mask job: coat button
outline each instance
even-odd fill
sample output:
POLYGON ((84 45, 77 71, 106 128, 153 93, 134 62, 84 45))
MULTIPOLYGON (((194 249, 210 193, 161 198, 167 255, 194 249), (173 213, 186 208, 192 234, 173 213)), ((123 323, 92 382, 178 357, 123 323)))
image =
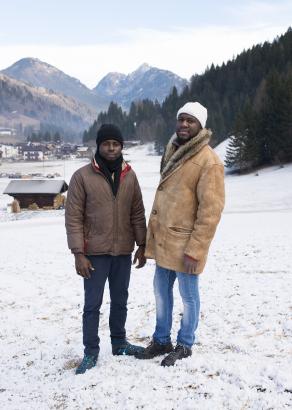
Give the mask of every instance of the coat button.
POLYGON ((154 209, 152 212, 153 215, 156 215, 157 213, 156 209, 155 211, 154 209))
POLYGON ((162 191, 163 189, 162 185, 161 187, 160 185, 158 188, 159 191, 162 191))

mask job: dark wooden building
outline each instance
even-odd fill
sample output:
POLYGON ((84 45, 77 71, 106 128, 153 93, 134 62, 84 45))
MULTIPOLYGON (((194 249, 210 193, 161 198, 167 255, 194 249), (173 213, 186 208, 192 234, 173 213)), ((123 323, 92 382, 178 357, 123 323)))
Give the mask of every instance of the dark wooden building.
POLYGON ((56 196, 67 191, 68 187, 67 183, 63 180, 13 180, 7 186, 3 193, 11 196, 19 202, 20 208, 27 208, 31 205, 35 203, 41 208, 46 207, 53 207, 56 196))

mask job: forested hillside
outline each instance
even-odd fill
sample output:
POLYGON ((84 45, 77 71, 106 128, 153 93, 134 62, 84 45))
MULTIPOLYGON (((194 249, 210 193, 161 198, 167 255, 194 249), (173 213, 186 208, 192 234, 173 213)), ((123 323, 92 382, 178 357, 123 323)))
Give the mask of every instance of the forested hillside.
POLYGON ((96 113, 87 106, 71 98, 47 89, 39 87, 34 87, 25 83, 6 76, 0 73, 0 114, 3 119, 7 118, 8 124, 12 113, 14 113, 14 121, 16 125, 19 116, 19 123, 24 130, 26 123, 30 124, 29 120, 37 121, 44 126, 45 124, 49 129, 60 130, 72 138, 77 137, 94 118, 96 113))

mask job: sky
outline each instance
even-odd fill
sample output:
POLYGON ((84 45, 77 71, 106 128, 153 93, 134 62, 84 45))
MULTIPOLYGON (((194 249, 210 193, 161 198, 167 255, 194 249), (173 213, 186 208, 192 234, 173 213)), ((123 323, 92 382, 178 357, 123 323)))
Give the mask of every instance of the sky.
POLYGON ((244 50, 264 41, 272 41, 276 36, 284 33, 292 23, 292 0, 271 1, 267 0, 257 0, 235 1, 227 0, 217 1, 211 0, 197 1, 149 0, 142 2, 123 0, 100 1, 96 0, 45 0, 38 2, 34 0, 0 0, 0 70, 6 68, 21 58, 30 57, 38 58, 77 78, 88 87, 93 88, 109 72, 130 73, 146 62, 152 66, 172 71, 182 77, 189 79, 192 75, 201 73, 213 63, 219 65, 231 59, 244 50))

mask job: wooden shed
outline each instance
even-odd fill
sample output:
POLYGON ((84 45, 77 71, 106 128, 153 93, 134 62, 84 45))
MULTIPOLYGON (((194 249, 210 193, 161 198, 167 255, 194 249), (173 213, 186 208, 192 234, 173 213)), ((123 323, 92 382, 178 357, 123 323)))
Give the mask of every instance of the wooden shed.
POLYGON ((7 186, 3 193, 11 196, 19 202, 20 208, 27 208, 33 204, 36 204, 39 208, 48 207, 54 207, 54 202, 56 197, 62 193, 66 192, 68 188, 67 183, 63 180, 12 180, 7 186))

